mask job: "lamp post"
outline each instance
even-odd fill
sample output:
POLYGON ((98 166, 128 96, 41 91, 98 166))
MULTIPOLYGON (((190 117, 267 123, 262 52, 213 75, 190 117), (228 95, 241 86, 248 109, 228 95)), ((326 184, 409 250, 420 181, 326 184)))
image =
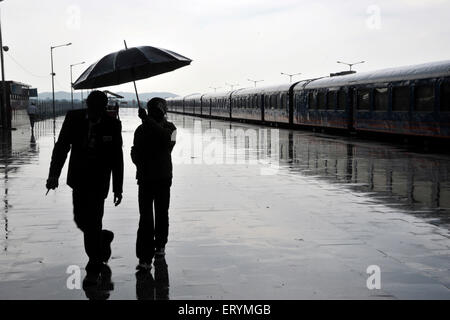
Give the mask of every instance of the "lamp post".
POLYGON ((208 88, 214 89, 215 92, 217 92, 217 88, 218 89, 222 87, 210 87, 208 88))
MULTIPOLYGON (((2 35, 1 26, 1 20, 0 23, 0 54, 1 66, 2 72, 1 70, 2 82, 2 106, 0 111, 1 121, 1 125, 4 129, 9 127, 7 116, 7 109, 6 88, 5 78, 4 65, 4 57, 3 50, 7 51, 8 47, 3 47, 2 35)), ((0 0, 1 3, 4 0, 0 0)))
POLYGON ((70 72, 71 88, 71 101, 72 109, 74 109, 73 100, 73 85, 72 72, 73 66, 84 64, 85 63, 84 61, 79 63, 73 64, 71 64, 70 67, 70 72))
POLYGON ((73 43, 69 43, 65 44, 56 46, 52 46, 50 47, 51 51, 51 67, 52 85, 52 99, 53 117, 55 121, 56 116, 55 111, 55 102, 54 83, 54 77, 55 75, 53 65, 53 49, 55 49, 59 47, 68 46, 69 46, 73 43))
POLYGON ((236 86, 239 86, 239 84, 231 84, 225 83, 225 85, 230 86, 231 90, 232 91, 234 90, 232 89, 236 86))
POLYGON ((285 75, 290 77, 290 83, 292 83, 292 80, 293 76, 300 75, 303 73, 288 74, 288 73, 281 72, 282 75, 285 75))
POLYGON ((248 81, 253 82, 255 87, 256 87, 256 86, 258 82, 262 82, 265 80, 256 80, 248 79, 248 81))
POLYGON ((362 61, 354 63, 348 63, 340 61, 337 61, 337 63, 343 64, 349 66, 350 70, 349 68, 349 71, 352 71, 352 66, 359 64, 365 63, 365 61, 362 61))

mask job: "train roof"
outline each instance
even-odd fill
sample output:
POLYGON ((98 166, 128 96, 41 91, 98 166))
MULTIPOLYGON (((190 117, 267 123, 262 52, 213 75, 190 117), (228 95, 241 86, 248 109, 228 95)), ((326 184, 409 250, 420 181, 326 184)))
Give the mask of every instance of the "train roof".
POLYGON ((290 84, 282 84, 269 86, 252 88, 245 88, 237 90, 233 92, 233 96, 251 95, 254 94, 268 93, 273 92, 287 91, 295 84, 288 83, 290 84))
POLYGON ((361 84, 370 83, 384 83, 396 81, 402 81, 422 79, 431 78, 446 77, 450 76, 450 60, 442 61, 402 67, 384 69, 370 72, 365 72, 342 76, 328 77, 322 78, 305 83, 300 83, 296 85, 295 90, 323 88, 328 87, 336 87, 361 84))
POLYGON ((189 100, 200 99, 203 94, 201 93, 196 93, 192 94, 182 97, 183 100, 189 100))
POLYGON ((220 98, 225 96, 229 97, 231 93, 235 92, 233 91, 220 91, 222 92, 217 92, 207 93, 203 95, 203 98, 220 98))

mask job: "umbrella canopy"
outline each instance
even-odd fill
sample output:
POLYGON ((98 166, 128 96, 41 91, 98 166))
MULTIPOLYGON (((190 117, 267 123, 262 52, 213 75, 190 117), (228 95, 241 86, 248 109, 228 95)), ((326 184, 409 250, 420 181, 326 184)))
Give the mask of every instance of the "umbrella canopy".
POLYGON ((112 53, 107 55, 86 69, 78 79, 73 84, 73 89, 92 89, 101 87, 117 85, 133 81, 147 78, 174 70, 190 64, 192 60, 169 50, 147 46, 141 46, 127 49, 112 53))

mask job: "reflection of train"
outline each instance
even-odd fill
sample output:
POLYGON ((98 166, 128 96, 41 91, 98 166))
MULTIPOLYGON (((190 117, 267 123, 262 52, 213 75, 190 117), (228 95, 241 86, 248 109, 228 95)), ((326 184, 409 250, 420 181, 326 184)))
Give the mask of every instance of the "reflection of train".
POLYGON ((185 114, 241 121, 249 121, 268 124, 322 128, 329 128, 361 132, 370 132, 444 138, 450 138, 450 60, 413 66, 388 69, 372 72, 326 77, 301 81, 293 84, 274 87, 243 89, 223 93, 197 94, 181 98, 168 99, 169 111, 185 114))
MULTIPOLYGON (((309 177, 313 180, 339 185, 339 189, 349 190, 367 195, 367 199, 371 200, 435 219, 437 224, 450 224, 450 158, 446 156, 423 155, 416 153, 410 153, 393 146, 367 143, 362 140, 348 139, 337 139, 289 130, 279 130, 278 159, 279 157, 280 174, 299 175, 309 177)), ((197 119, 189 117, 176 120, 185 135, 190 137, 186 140, 217 141, 218 136, 224 137, 223 144, 224 158, 237 160, 237 154, 245 161, 231 163, 241 163, 251 168, 250 159, 255 158, 262 161, 259 166, 265 167, 267 158, 274 153, 269 139, 261 139, 262 133, 272 131, 265 128, 229 124, 224 122, 201 121, 202 137, 193 129, 197 119), (226 132, 231 129, 256 130, 256 143, 252 143, 241 136, 234 139, 226 132), (220 130, 220 135, 206 129, 220 130), (214 135, 214 139, 210 139, 209 134, 214 135)))
MULTIPOLYGON (((299 171, 303 174, 325 179, 330 182, 346 184, 353 190, 366 193, 382 202, 387 202, 394 205, 403 204, 412 209, 438 209, 442 213, 450 213, 450 163, 447 158, 436 158, 414 154, 406 155, 402 152, 390 147, 382 147, 369 144, 350 142, 320 138, 311 135, 284 133, 280 134, 280 150, 289 150, 289 156, 284 160, 293 159, 290 163, 283 161, 289 166, 290 170, 299 171)), ((449 216, 445 215, 440 218, 449 220, 449 216)))

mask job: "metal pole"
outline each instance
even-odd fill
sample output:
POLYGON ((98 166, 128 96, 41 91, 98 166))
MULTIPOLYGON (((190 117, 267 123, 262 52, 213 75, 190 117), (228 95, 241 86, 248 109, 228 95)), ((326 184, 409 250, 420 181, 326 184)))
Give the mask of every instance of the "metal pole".
POLYGON ((54 121, 56 117, 55 112, 55 101, 54 84, 54 79, 55 73, 54 75, 53 60, 53 47, 51 47, 51 66, 52 84, 52 103, 53 117, 54 121))
POLYGON ((73 64, 71 64, 70 67, 70 72, 71 88, 71 96, 72 106, 72 110, 74 109, 73 98, 73 67, 79 65, 83 64, 86 62, 84 61, 79 63, 73 64))
MULTIPOLYGON (((141 107, 139 98, 136 85, 136 82, 133 80, 134 87, 137 99, 138 104, 138 108, 140 108, 141 107)), ((125 39, 124 41, 125 49, 128 49, 125 39)))
POLYGON ((282 76, 283 75, 289 76, 290 80, 290 83, 292 83, 292 80, 293 76, 300 75, 303 73, 290 74, 286 74, 288 73, 281 72, 282 76))
POLYGON ((71 102, 72 110, 74 109, 73 98, 73 86, 72 71, 73 65, 70 65, 70 72, 71 88, 71 102))
POLYGON ((3 46, 2 37, 1 24, 1 20, 0 22, 0 43, 1 59, 2 79, 2 96, 1 121, 2 127, 5 128, 9 129, 7 106, 6 91, 5 73, 4 68, 4 61, 3 46))

